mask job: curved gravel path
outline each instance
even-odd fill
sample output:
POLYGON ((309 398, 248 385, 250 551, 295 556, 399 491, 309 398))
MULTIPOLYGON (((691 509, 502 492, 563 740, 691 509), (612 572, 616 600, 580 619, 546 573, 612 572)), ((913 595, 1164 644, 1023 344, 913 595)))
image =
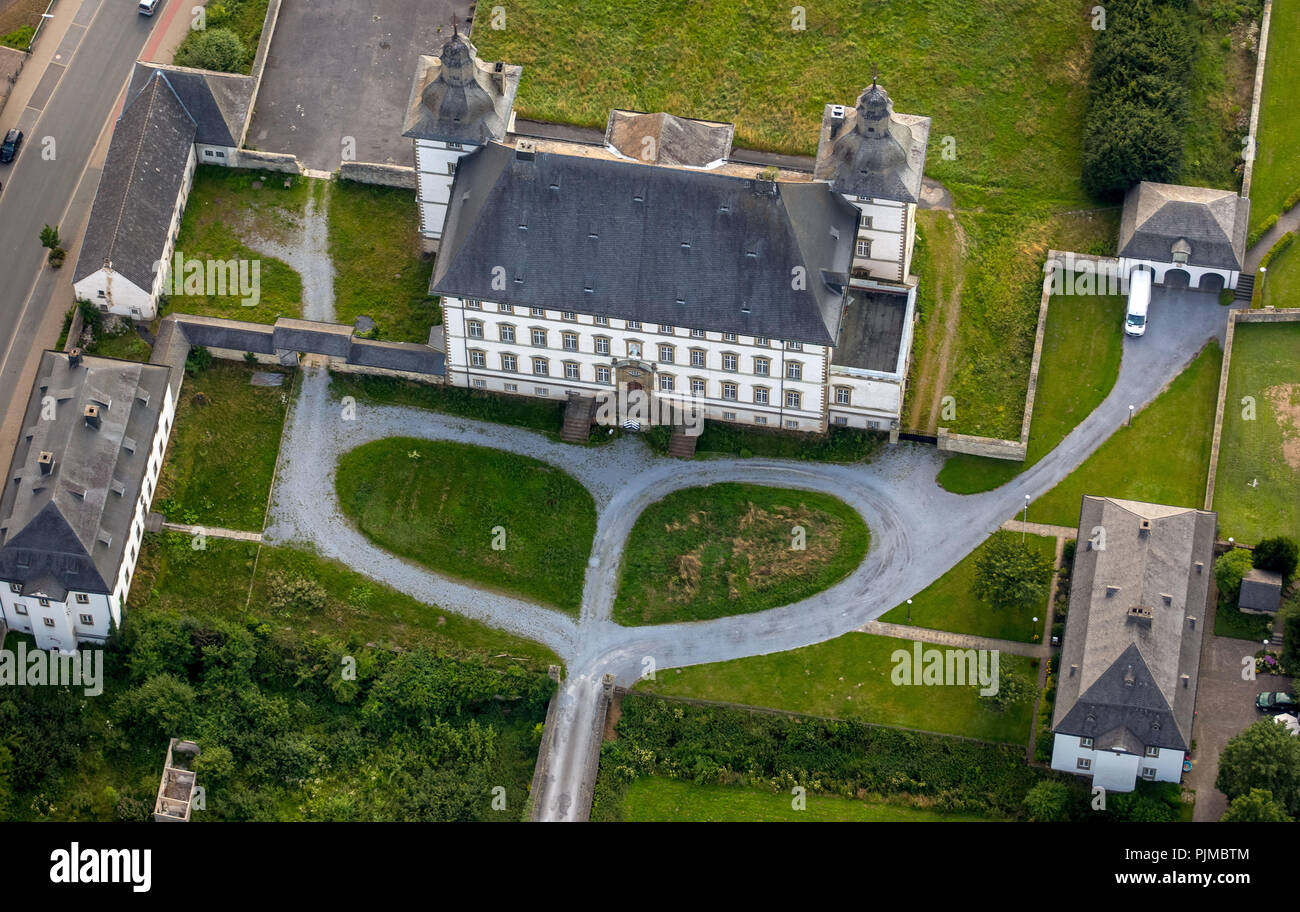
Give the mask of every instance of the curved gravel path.
POLYGON ((1170 293, 1153 302, 1152 323, 1159 329, 1138 340, 1126 340, 1120 375, 1109 397, 1043 460, 999 489, 970 497, 946 493, 933 482, 944 458, 932 448, 906 444, 890 447, 869 465, 837 465, 768 459, 718 459, 686 463, 657 456, 631 437, 593 448, 556 443, 536 433, 406 407, 357 405, 355 420, 344 420, 341 403, 330 399, 326 372, 308 369, 287 424, 266 541, 301 541, 418 599, 543 643, 565 658, 569 676, 560 693, 548 771, 538 800, 542 819, 579 819, 587 813, 589 760, 601 737, 596 714, 602 677, 612 673, 619 684, 632 685, 650 662, 659 669, 772 653, 814 644, 862 627, 938 578, 1023 507, 1026 493, 1032 500, 1050 490, 1128 418, 1128 405, 1143 406, 1177 375, 1210 336, 1222 336, 1227 314, 1213 296, 1170 293), (563 467, 592 492, 598 511, 597 530, 578 620, 507 595, 480 590, 397 558, 370 543, 342 516, 333 482, 339 455, 363 443, 389 436, 410 436, 475 444, 517 452, 563 467), (622 547, 640 511, 673 490, 725 481, 744 481, 819 491, 839 497, 861 513, 872 534, 871 548, 864 562, 842 582, 802 602, 758 613, 703 621, 640 627, 622 627, 610 620, 622 547))

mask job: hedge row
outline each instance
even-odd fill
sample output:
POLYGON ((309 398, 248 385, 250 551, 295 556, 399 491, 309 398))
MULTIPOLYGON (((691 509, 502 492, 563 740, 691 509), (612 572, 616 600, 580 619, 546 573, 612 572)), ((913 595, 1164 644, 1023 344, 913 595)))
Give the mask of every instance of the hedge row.
POLYGON ((1183 165, 1185 124, 1188 116, 1188 93, 1197 41, 1186 0, 1116 0, 1106 5, 1106 28, 1098 30, 1093 53, 1083 150, 1083 181, 1086 191, 1101 198, 1118 196, 1140 181, 1171 182, 1183 165))
POLYGON ((1285 234, 1265 253, 1260 262, 1255 273, 1256 277, 1250 305, 1253 310, 1263 306, 1263 295, 1265 282, 1261 278, 1259 270, 1267 267, 1275 256, 1289 247, 1296 238, 1296 232, 1292 231, 1285 234))

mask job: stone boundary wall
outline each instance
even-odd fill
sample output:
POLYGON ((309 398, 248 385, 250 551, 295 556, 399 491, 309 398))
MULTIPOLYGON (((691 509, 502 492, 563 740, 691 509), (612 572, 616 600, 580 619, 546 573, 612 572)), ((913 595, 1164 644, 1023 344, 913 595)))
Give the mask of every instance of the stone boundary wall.
POLYGON ((164 318, 159 334, 161 339, 163 327, 172 326, 182 334, 187 352, 189 345, 203 345, 213 356, 228 360, 244 360, 246 353, 253 352, 259 363, 289 365, 296 363, 298 351, 321 355, 330 359, 331 365, 345 372, 403 377, 433 383, 445 382, 445 356, 431 346, 355 338, 353 328, 346 325, 282 318, 273 325, 182 314, 171 314, 164 318))
POLYGON ((339 179, 363 183, 411 190, 415 190, 417 185, 416 171, 413 167, 364 162, 346 161, 341 163, 339 171, 339 179))
POLYGON ((294 155, 287 153, 266 152, 246 149, 240 149, 235 151, 227 167, 261 170, 300 175, 304 172, 300 162, 294 155))
POLYGON ((542 790, 549 767, 549 761, 554 738, 554 724, 562 689, 562 681, 559 676, 558 667, 552 665, 551 674, 552 678, 559 685, 549 704, 543 727, 543 735, 539 748, 538 755, 530 785, 526 815, 527 820, 536 821, 540 810, 536 800, 542 790))
POLYGON ((253 115, 260 90, 260 84, 265 68, 271 42, 276 25, 282 0, 270 0, 250 74, 253 80, 253 90, 249 100, 247 114, 237 144, 242 150, 253 115))
POLYGON ((1238 322, 1261 323, 1300 322, 1300 308, 1275 309, 1266 308, 1259 310, 1234 309, 1229 312, 1212 439, 1212 447, 1203 509, 1209 511, 1213 509, 1213 503, 1222 433, 1222 424, 1225 412, 1227 389, 1233 351, 1235 327, 1238 322))
POLYGON ((1246 159, 1240 196, 1249 198, 1253 174, 1253 168, 1257 155, 1258 137, 1257 132, 1260 106, 1261 102, 1272 7, 1272 0, 1265 0, 1260 31, 1252 102, 1250 114, 1248 135, 1252 141, 1252 154, 1246 159))
POLYGON ((0 112, 2 112, 21 72, 26 62, 27 54, 21 51, 5 46, 0 46, 0 112))
POLYGON ((939 451, 988 457, 1010 461, 1024 461, 1027 457, 1027 449, 1035 400, 1053 281, 1058 269, 1064 269, 1066 264, 1090 264, 1099 274, 1118 269, 1118 259, 1092 256, 1049 250, 1040 297, 1040 306, 1021 429, 1018 441, 953 433, 942 427, 937 429, 937 446, 939 451))

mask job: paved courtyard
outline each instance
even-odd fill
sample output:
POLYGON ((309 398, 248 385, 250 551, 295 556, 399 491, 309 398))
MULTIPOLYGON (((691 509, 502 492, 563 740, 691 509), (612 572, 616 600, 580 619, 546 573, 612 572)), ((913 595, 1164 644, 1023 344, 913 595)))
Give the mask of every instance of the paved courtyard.
POLYGON ((413 143, 400 135, 418 56, 437 52, 456 15, 463 24, 472 5, 464 0, 374 0, 364 5, 345 0, 283 0, 246 143, 259 150, 295 154, 310 170, 333 171, 340 165, 344 137, 354 137, 357 161, 413 165, 413 143))

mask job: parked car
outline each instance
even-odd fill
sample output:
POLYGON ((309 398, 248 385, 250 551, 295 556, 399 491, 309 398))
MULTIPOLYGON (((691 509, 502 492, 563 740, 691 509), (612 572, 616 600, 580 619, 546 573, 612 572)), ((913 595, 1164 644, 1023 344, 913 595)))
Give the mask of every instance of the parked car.
POLYGON ((1293 693, 1283 692, 1259 693, 1256 700, 1257 709, 1264 712, 1273 713, 1296 713, 1300 708, 1300 704, 1293 693))
POLYGON ((141 0, 138 4, 138 11, 141 15, 152 16, 162 4, 162 0, 141 0))
POLYGON ((16 129, 11 129, 5 134, 3 142, 0 146, 0 163, 9 163, 13 161, 23 140, 24 134, 20 131, 16 129))
POLYGON ((1125 333, 1130 336, 1141 336, 1146 332, 1147 317, 1151 295, 1152 277, 1149 271, 1142 269, 1133 272, 1130 277, 1130 286, 1125 324, 1125 333))

